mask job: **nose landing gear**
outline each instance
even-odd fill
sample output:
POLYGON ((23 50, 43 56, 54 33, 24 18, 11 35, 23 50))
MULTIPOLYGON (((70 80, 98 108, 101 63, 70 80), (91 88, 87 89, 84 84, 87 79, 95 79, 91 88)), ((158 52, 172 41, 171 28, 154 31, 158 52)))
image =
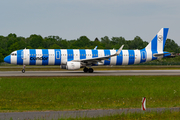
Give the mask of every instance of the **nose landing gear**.
POLYGON ((23 65, 22 73, 25 73, 25 65, 23 65))
POLYGON ((89 69, 85 67, 83 70, 85 73, 90 72, 88 73, 93 73, 94 70, 91 68, 89 68, 89 69))

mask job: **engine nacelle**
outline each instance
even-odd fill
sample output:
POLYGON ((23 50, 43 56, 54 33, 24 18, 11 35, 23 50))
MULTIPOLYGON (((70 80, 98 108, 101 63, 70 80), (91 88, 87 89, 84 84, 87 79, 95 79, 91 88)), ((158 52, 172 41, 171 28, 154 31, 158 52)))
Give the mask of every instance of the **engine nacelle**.
POLYGON ((81 63, 79 62, 67 62, 67 64, 65 65, 61 65, 61 69, 73 70, 77 70, 80 69, 81 65, 81 63))

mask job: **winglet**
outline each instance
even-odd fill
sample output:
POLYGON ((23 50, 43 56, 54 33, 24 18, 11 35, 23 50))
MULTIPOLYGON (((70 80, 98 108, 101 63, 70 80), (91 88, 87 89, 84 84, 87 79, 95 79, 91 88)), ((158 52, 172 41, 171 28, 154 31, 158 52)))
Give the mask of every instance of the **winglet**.
POLYGON ((119 55, 122 50, 124 46, 123 44, 119 49, 115 54, 115 55, 119 55))
POLYGON ((95 50, 97 50, 97 46, 98 47, 97 45, 94 49, 95 50))

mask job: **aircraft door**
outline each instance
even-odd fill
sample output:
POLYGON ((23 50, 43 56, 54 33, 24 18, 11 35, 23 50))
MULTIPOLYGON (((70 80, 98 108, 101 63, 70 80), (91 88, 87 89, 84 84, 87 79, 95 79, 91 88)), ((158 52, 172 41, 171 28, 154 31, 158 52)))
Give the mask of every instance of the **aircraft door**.
POLYGON ((26 52, 27 54, 27 50, 25 49, 21 51, 21 59, 26 60, 27 56, 26 52))
POLYGON ((60 59, 60 51, 56 51, 56 59, 60 59))
POLYGON ((24 59, 24 51, 21 51, 21 59, 24 59))
POLYGON ((146 52, 145 51, 141 51, 141 58, 142 60, 146 60, 146 52))

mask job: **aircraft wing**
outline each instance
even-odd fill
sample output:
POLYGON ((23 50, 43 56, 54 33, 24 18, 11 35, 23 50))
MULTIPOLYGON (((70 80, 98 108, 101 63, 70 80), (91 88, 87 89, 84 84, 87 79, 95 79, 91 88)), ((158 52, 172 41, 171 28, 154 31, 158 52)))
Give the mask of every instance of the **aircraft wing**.
POLYGON ((97 62, 101 62, 103 60, 108 60, 109 62, 109 58, 115 56, 119 55, 122 50, 124 45, 122 45, 116 53, 112 55, 100 57, 97 57, 88 59, 74 60, 72 61, 75 62, 82 62, 92 64, 96 64, 97 62))

